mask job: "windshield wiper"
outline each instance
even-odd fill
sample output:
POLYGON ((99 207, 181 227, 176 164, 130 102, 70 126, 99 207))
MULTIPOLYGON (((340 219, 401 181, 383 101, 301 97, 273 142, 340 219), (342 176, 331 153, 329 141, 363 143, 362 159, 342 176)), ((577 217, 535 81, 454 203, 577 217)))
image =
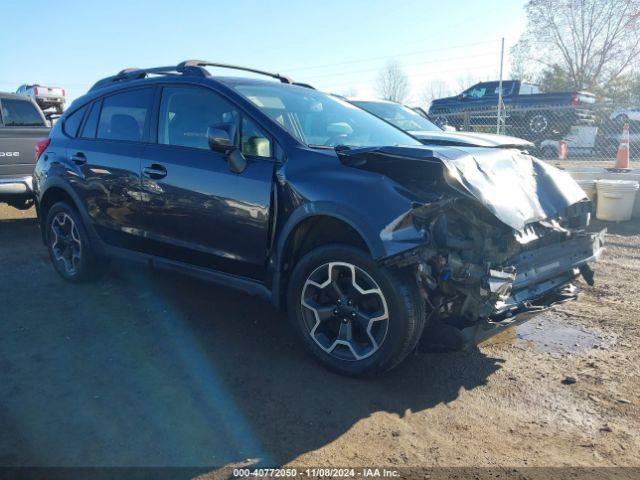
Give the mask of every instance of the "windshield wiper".
POLYGON ((313 144, 308 144, 308 147, 316 149, 334 150, 334 147, 325 145, 313 144))
POLYGON ((351 149, 351 147, 347 145, 341 144, 335 146, 331 146, 314 144, 307 145, 311 148, 330 150, 342 151, 351 149))

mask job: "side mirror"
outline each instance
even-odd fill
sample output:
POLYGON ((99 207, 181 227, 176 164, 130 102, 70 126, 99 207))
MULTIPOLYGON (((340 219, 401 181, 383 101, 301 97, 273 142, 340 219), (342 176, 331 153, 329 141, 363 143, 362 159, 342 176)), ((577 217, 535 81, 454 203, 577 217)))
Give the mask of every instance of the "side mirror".
POLYGON ((242 173, 246 169, 247 165, 247 161, 239 148, 234 148, 228 155, 227 159, 229 168, 232 172, 237 173, 242 173))
POLYGON ((207 130, 208 143, 211 150, 226 153, 236 148, 235 141, 236 133, 237 129, 235 125, 231 124, 217 124, 219 125, 210 126, 207 130))
POLYGON ((237 128, 235 124, 227 123, 211 126, 207 130, 208 143, 211 150, 223 153, 227 155, 227 159, 230 170, 235 173, 240 173, 246 169, 247 163, 246 159, 236 144, 236 136, 237 128))

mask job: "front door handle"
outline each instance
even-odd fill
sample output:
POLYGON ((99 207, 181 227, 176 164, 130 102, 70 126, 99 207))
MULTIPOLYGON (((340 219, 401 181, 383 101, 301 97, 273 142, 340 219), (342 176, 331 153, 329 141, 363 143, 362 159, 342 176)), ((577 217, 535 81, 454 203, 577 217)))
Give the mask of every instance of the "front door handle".
POLYGON ((157 164, 153 164, 143 168, 143 174, 149 178, 154 179, 160 179, 166 177, 167 171, 165 167, 161 165, 157 164))
POLYGON ((86 163, 87 161, 86 155, 82 152, 76 152, 75 154, 71 155, 70 159, 77 165, 82 165, 86 163))

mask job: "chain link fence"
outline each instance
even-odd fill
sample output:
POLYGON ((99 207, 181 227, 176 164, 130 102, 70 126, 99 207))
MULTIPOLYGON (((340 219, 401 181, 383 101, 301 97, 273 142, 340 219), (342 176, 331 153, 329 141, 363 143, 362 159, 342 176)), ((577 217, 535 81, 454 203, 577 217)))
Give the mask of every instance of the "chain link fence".
POLYGON ((453 112, 431 110, 430 114, 435 123, 442 127, 470 132, 499 133, 529 140, 535 145, 530 152, 538 157, 552 161, 565 161, 569 163, 588 162, 592 165, 613 166, 625 124, 629 124, 630 156, 631 162, 640 158, 640 105, 621 105, 593 100, 582 103, 576 94, 570 104, 562 106, 552 105, 543 105, 520 107, 516 105, 503 104, 499 119, 497 102, 482 106, 477 106, 453 112), (566 151, 563 152, 562 142, 566 142, 566 151))

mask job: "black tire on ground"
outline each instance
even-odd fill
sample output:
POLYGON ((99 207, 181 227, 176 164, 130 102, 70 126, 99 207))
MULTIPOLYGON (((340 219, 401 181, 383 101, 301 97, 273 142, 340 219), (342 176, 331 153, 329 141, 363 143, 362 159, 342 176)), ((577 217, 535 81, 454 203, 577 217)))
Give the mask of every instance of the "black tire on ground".
POLYGON ((289 282, 287 303, 289 319, 311 353, 326 367, 339 373, 354 376, 373 376, 389 370, 396 366, 416 348, 425 324, 425 307, 420 295, 414 276, 409 273, 382 267, 376 264, 367 253, 348 245, 332 244, 315 249, 307 254, 296 264, 289 282), (351 346, 335 343, 348 338, 351 346), (386 310, 386 320, 371 320, 383 317, 386 310), (373 292, 363 295, 360 291, 373 292))
POLYGON ((100 276, 105 272, 107 265, 106 260, 100 257, 93 251, 84 226, 80 216, 74 207, 63 201, 55 204, 49 209, 46 220, 45 231, 46 241, 52 263, 60 276, 67 281, 76 283, 94 279, 100 276))

